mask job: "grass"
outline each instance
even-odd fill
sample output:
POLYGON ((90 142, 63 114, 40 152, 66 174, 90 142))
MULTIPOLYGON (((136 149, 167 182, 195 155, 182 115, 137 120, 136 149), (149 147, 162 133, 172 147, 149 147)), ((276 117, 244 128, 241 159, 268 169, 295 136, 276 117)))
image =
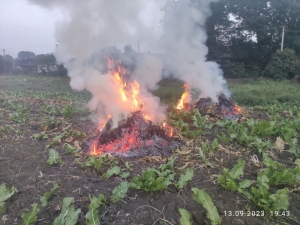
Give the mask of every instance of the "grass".
MULTIPOLYGON (((241 105, 244 106, 260 106, 268 104, 273 104, 277 102, 284 103, 290 105, 299 105, 300 93, 300 86, 296 84, 292 84, 288 81, 277 81, 264 80, 260 81, 248 81, 242 84, 238 84, 228 83, 229 90, 233 93, 231 97, 241 105)), ((182 81, 171 79, 165 79, 158 82, 159 88, 151 92, 160 98, 162 103, 167 104, 172 104, 179 100, 184 90, 182 87, 183 83, 182 81)))
POLYGON ((232 92, 233 99, 237 101, 240 105, 249 106, 253 106, 269 104, 273 104, 274 102, 278 102, 287 104, 292 105, 299 105, 300 93, 300 86, 296 84, 292 84, 288 81, 268 81, 270 80, 264 81, 252 81, 244 83, 245 84, 237 85, 229 84, 229 88, 232 92))

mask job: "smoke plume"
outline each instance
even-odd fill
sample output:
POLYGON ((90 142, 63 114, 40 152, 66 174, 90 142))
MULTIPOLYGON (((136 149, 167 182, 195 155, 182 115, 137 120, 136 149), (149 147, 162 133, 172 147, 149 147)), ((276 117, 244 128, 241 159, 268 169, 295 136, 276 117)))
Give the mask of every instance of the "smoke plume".
POLYGON ((105 70, 106 66, 101 59, 104 53, 123 55, 115 52, 117 48, 122 49, 124 45, 129 44, 136 46, 139 41, 141 52, 165 52, 163 61, 150 54, 139 55, 136 60, 125 57, 126 64, 133 65, 135 77, 140 86, 140 97, 144 104, 143 111, 148 114, 155 123, 165 118, 164 108, 160 104, 159 99, 151 95, 147 89, 153 89, 162 77, 162 69, 169 71, 172 75, 186 82, 191 88, 200 89, 202 97, 210 97, 215 101, 218 93, 222 91, 227 95, 226 83, 222 76, 222 72, 217 63, 206 61, 208 50, 205 44, 207 37, 205 31, 205 21, 210 14, 209 5, 213 0, 199 0, 197 8, 191 4, 192 0, 171 1, 161 0, 88 0, 84 1, 64 0, 50 0, 46 1, 28 0, 29 2, 49 9, 60 8, 65 19, 56 24, 56 39, 59 44, 56 56, 59 61, 64 62, 71 80, 70 84, 74 89, 81 90, 85 89, 91 92, 93 97, 89 103, 89 107, 94 110, 98 109, 99 117, 112 114, 115 122, 129 115, 132 109, 126 102, 122 102, 113 76, 105 70), (162 11, 161 9, 166 3, 173 6, 162 11), (71 63, 66 63, 72 55, 76 58, 71 63), (159 22, 164 18, 162 27, 159 22), (102 52, 105 47, 106 51, 102 52))

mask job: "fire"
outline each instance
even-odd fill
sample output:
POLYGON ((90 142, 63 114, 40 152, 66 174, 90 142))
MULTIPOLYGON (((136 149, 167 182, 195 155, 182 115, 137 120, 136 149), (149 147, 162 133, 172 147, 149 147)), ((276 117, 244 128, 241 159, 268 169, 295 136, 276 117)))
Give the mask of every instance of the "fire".
POLYGON ((101 120, 98 125, 98 130, 101 131, 102 131, 102 130, 105 126, 109 119, 113 117, 109 114, 107 118, 103 119, 105 118, 101 119, 101 120))
POLYGON ((237 105, 235 105, 234 108, 234 114, 240 114, 242 111, 242 109, 237 105))
POLYGON ((91 149, 90 154, 94 156, 101 155, 99 154, 103 153, 98 150, 96 144, 97 146, 96 141, 94 141, 94 142, 91 149))
POLYGON ((189 94, 188 92, 188 88, 187 84, 184 84, 183 86, 185 89, 184 93, 183 93, 179 102, 178 103, 176 108, 179 109, 179 110, 184 108, 184 105, 185 101, 189 94))
POLYGON ((169 137, 173 137, 174 133, 174 131, 173 127, 169 126, 168 124, 164 122, 162 126, 166 133, 169 137))
MULTIPOLYGON (((140 84, 136 80, 127 78, 128 76, 125 66, 117 61, 115 61, 111 58, 107 58, 107 65, 114 79, 116 85, 116 89, 120 96, 121 101, 126 103, 131 111, 133 115, 139 115, 139 119, 134 122, 138 124, 133 124, 130 129, 124 129, 119 133, 114 134, 122 137, 114 140, 109 141, 104 144, 100 144, 99 142, 101 135, 105 135, 105 131, 104 133, 103 130, 108 122, 114 115, 109 114, 106 118, 101 119, 98 125, 98 130, 101 132, 98 138, 92 144, 90 151, 90 155, 97 156, 105 152, 118 153, 125 153, 131 149, 137 149, 143 147, 147 148, 156 146, 158 144, 162 146, 167 146, 167 141, 163 137, 153 140, 145 138, 143 131, 140 127, 148 127, 155 126, 150 122, 152 116, 144 113, 142 111, 144 103, 141 99, 140 92, 140 84), (140 122, 143 125, 138 125, 140 122)), ((172 137, 174 133, 174 129, 165 123, 164 127, 165 135, 172 137)), ((182 103, 184 100, 185 96, 182 100, 182 103)), ((187 87, 185 84, 185 88, 187 87)))

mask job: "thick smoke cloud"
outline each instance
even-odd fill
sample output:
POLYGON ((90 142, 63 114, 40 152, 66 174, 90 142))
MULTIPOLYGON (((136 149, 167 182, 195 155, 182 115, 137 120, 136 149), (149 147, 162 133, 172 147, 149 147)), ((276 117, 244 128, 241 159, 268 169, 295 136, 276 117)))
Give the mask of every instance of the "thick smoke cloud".
POLYGON ((197 1, 183 0, 181 1, 170 1, 174 4, 170 4, 168 8, 165 8, 166 14, 164 21, 164 28, 165 32, 162 38, 162 42, 167 51, 166 63, 166 67, 173 76, 183 80, 188 84, 190 88, 200 89, 201 93, 200 97, 209 97, 216 101, 217 101, 217 96, 221 91, 228 95, 229 93, 226 86, 226 82, 223 77, 223 73, 218 64, 214 62, 210 62, 205 59, 208 52, 208 48, 205 44, 207 37, 205 30, 205 25, 207 17, 210 16, 211 12, 209 7, 211 2, 216 2, 213 0, 205 0, 197 1))
MULTIPOLYGON (((71 78, 71 87, 80 90, 86 89, 92 93, 93 97, 89 104, 91 109, 98 109, 100 118, 109 113, 113 115, 115 123, 125 116, 129 115, 132 109, 129 105, 121 101, 113 76, 105 71, 105 65, 95 59, 98 53, 106 47, 113 46, 122 49, 124 45, 129 44, 136 47, 139 40, 141 52, 163 52, 167 52, 163 62, 150 55, 139 56, 135 68, 135 79, 139 82, 141 90, 140 98, 144 103, 143 111, 151 116, 154 122, 161 121, 165 116, 164 109, 160 104, 158 98, 152 96, 147 90, 155 88, 156 84, 162 77, 162 68, 166 69, 176 77, 183 80, 192 88, 201 89, 201 97, 210 97, 215 100, 217 95, 220 91, 228 92, 223 88, 226 84, 222 76, 222 72, 216 63, 205 61, 208 50, 205 44, 206 39, 205 26, 206 19, 210 14, 209 5, 212 0, 202 0, 197 1, 200 6, 196 7, 191 6, 190 1, 172 1, 175 8, 166 12, 163 28, 160 24, 160 20, 165 16, 161 8, 166 4, 167 0, 87 0, 83 1, 77 0, 49 0, 45 1, 35 0, 27 0, 30 2, 49 9, 60 8, 66 20, 56 23, 56 39, 59 44, 56 56, 59 61, 66 62, 74 55, 76 59, 71 63, 64 64, 68 69, 68 73, 71 78)), ((114 49, 110 54, 114 54, 114 49)))

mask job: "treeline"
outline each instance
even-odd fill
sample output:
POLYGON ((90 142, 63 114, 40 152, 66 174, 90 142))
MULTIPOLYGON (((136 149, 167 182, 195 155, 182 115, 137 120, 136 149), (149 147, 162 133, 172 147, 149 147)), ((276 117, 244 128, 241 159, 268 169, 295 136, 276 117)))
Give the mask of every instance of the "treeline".
POLYGON ((55 56, 52 54, 43 54, 35 55, 35 53, 28 51, 20 51, 17 58, 13 59, 11 55, 0 56, 0 74, 31 74, 52 75, 65 76, 67 75, 67 71, 65 67, 57 62, 55 56))
MULTIPOLYGON (((261 76, 277 78, 289 78, 300 74, 300 0, 221 0, 211 3, 212 15, 207 19, 206 28, 208 37, 207 42, 209 49, 208 59, 219 62, 224 72, 225 77, 239 78, 240 77, 257 77, 261 76), (284 52, 280 52, 283 26, 285 27, 285 31, 284 52)), ((169 0, 163 9, 166 13, 166 18, 169 11, 179 6, 181 1, 187 0, 169 0)), ((201 0, 189 0, 194 7, 200 7, 201 0)))

